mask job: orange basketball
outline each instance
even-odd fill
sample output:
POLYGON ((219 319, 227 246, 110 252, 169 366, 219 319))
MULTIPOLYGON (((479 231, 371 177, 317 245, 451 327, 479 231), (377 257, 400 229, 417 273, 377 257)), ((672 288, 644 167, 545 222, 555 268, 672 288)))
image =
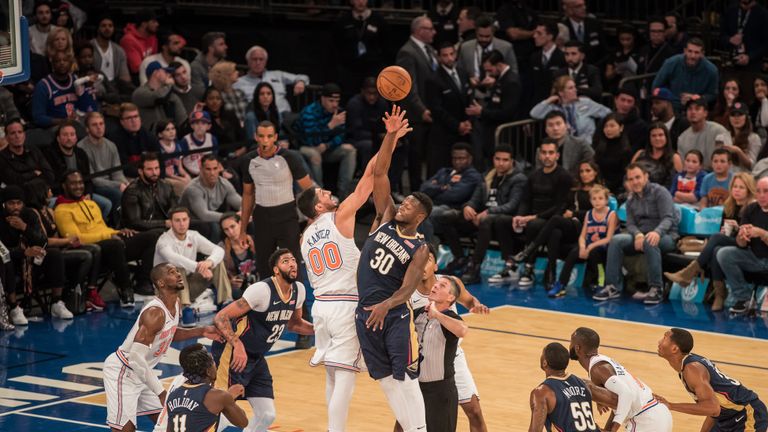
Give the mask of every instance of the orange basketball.
POLYGON ((382 97, 390 101, 399 101, 405 98, 410 92, 412 84, 411 77, 405 69, 399 66, 390 66, 383 69, 378 76, 376 82, 377 88, 382 97))

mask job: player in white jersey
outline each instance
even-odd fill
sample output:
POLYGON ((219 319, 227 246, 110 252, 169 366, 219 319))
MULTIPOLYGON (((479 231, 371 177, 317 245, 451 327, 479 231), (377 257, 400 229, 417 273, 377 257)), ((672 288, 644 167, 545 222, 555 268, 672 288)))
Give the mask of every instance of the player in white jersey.
POLYGON ((344 201, 337 205, 333 200, 331 192, 318 187, 306 189, 297 197, 297 208, 311 220, 301 237, 301 252, 306 265, 310 284, 314 291, 315 302, 312 307, 316 350, 310 361, 311 366, 325 365, 326 369, 326 398, 328 406, 328 432, 345 431, 349 405, 354 388, 356 375, 364 366, 354 321, 355 311, 358 303, 357 272, 360 253, 354 240, 355 220, 356 213, 367 201, 373 189, 373 171, 378 155, 372 158, 354 191, 344 201))
POLYGON ((184 289, 182 277, 175 266, 163 262, 152 269, 150 276, 158 294, 143 307, 134 325, 121 346, 105 360, 103 371, 104 375, 103 381, 107 400, 107 423, 112 431, 135 432, 138 415, 149 415, 155 422, 165 400, 166 393, 153 368, 161 361, 172 342, 205 336, 213 340, 220 339, 220 335, 214 326, 186 329, 178 328, 180 310, 178 293, 184 289))
POLYGON ((598 353, 600 342, 600 336, 594 330, 580 326, 571 336, 570 351, 570 358, 578 361, 588 373, 591 381, 591 385, 604 388, 617 395, 618 399, 615 406, 600 392, 593 392, 593 400, 613 410, 604 430, 609 431, 617 431, 621 425, 627 432, 672 432, 672 415, 668 408, 657 400, 653 395, 651 388, 639 379, 631 375, 626 369, 613 359, 598 353))
MULTIPOLYGON (((487 428, 479 401, 479 394, 463 350, 459 344, 454 362, 455 380, 460 405, 469 420, 471 432, 486 432, 487 428)), ((461 289, 461 294, 455 303, 451 306, 451 310, 458 313, 456 307, 457 302, 473 313, 484 315, 491 313, 489 308, 481 303, 478 299, 469 292, 459 278, 453 276, 437 275, 436 250, 430 245, 430 253, 421 282, 412 296, 410 301, 413 310, 429 305, 428 299, 431 289, 438 278, 447 277, 452 278, 461 289)))

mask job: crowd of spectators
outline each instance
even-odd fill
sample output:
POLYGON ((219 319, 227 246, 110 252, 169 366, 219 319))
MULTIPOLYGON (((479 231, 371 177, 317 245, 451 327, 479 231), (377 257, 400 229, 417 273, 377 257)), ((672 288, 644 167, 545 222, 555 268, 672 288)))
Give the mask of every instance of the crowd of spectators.
POLYGON ((298 256, 299 224, 293 194, 314 184, 330 188, 343 200, 384 136, 380 119, 390 105, 376 91, 375 76, 384 65, 399 64, 411 74, 413 88, 402 103, 414 132, 394 153, 390 177, 396 200, 417 189, 429 194, 437 206, 423 230, 431 240, 446 243, 455 257, 445 271, 462 273, 465 283, 477 283, 487 249, 496 240, 507 266, 489 282, 508 282, 521 273, 518 286, 532 286, 535 258, 546 248, 545 283, 550 296, 563 296, 567 277, 557 274, 556 260, 565 258, 567 271, 580 261, 587 262, 586 285, 598 284, 598 268, 604 268, 604 283, 589 294, 602 301, 620 296, 631 273, 640 273, 648 288, 633 296, 652 304, 664 299, 663 256, 676 248, 680 203, 700 208, 725 205, 723 232, 682 277, 672 272, 669 280, 690 281, 690 270, 711 269, 717 309, 721 309, 732 277, 733 312, 743 312, 749 299, 743 273, 768 267, 768 182, 759 179, 768 171, 768 76, 762 74, 768 14, 756 1, 743 0, 723 11, 720 46, 706 47, 703 40, 682 30, 682 18, 674 13, 649 19, 641 28, 622 23, 610 39, 584 0, 564 0, 560 19, 543 19, 524 1, 506 1, 497 12, 441 0, 411 22, 409 37, 395 55, 388 47, 393 29, 362 0, 352 0, 333 25, 333 40, 338 52, 339 83, 319 83, 304 107, 290 104, 311 87, 309 75, 269 69, 269 51, 258 44, 247 49, 243 75, 228 54, 227 35, 215 29, 203 35, 191 56, 185 35, 164 26, 152 12, 141 12, 123 25, 108 15, 93 17, 65 2, 36 1, 30 17, 31 81, 0 89, 0 109, 6 121, 0 142, 0 181, 2 188, 2 249, 10 251, 0 274, 9 320, 0 315, 1 325, 24 324, 36 291, 50 287, 53 296, 44 313, 70 319, 73 292, 83 292, 88 311, 105 308, 98 288, 111 278, 125 307, 133 305, 134 294, 152 294, 147 268, 160 259, 179 266, 187 282, 184 305, 202 309, 232 300, 258 275, 271 274, 266 259, 276 247, 288 247, 298 256), (539 119, 545 135, 531 160, 524 160, 519 142, 498 143, 497 126, 526 118, 539 119), (615 199, 627 209, 623 227, 609 203, 615 199), (646 263, 637 270, 623 257, 643 253, 646 263), (467 258, 462 238, 475 236, 474 251, 467 258), (720 59, 708 58, 707 47, 723 52, 720 59))

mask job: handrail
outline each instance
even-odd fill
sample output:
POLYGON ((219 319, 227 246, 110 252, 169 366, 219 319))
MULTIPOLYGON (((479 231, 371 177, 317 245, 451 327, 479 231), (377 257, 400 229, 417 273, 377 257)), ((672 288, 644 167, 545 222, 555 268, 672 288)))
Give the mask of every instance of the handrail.
POLYGON ((650 73, 626 77, 621 79, 619 83, 618 88, 623 88, 625 84, 630 82, 637 81, 645 80, 646 79, 655 77, 657 73, 655 71, 654 73, 650 73))

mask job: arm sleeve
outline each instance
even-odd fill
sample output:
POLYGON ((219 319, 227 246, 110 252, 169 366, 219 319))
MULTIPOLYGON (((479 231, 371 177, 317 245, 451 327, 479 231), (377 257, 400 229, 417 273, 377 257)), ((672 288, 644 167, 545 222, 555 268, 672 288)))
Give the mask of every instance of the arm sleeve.
POLYGON ((163 86, 156 90, 152 90, 148 85, 143 85, 136 88, 132 95, 132 102, 140 108, 153 108, 157 105, 157 100, 166 97, 171 90, 171 86, 163 86))
POLYGON ((224 257, 224 250, 220 247, 198 233, 196 233, 197 252, 207 256, 207 259, 211 260, 215 266, 221 263, 224 257))
POLYGON ((223 178, 226 191, 226 202, 229 207, 234 210, 240 210, 242 202, 242 197, 237 192, 234 187, 229 180, 223 178))
POLYGON ((522 201, 527 181, 526 177, 522 174, 517 174, 512 180, 513 183, 509 190, 506 202, 503 204, 489 209, 489 214, 501 214, 514 215, 522 201))
POLYGON ((283 71, 281 71, 281 80, 283 84, 287 85, 294 84, 298 81, 303 81, 306 85, 310 84, 309 76, 302 74, 295 74, 283 71))
POLYGON ((32 95, 32 116, 35 123, 41 127, 50 127, 53 123, 53 118, 49 116, 47 110, 49 99, 48 91, 44 81, 40 81, 36 85, 32 95))
POLYGON ((208 207, 207 200, 204 198, 203 193, 197 186, 187 186, 183 192, 182 196, 183 200, 187 205, 194 216, 202 221, 212 222, 217 220, 222 215, 218 212, 209 210, 208 207))
POLYGON ((640 231, 636 224, 633 212, 630 209, 630 204, 632 204, 631 200, 627 200, 625 204, 626 206, 626 229, 629 234, 633 236, 633 237, 637 235, 640 231))
POLYGON ((632 392, 616 375, 612 375, 605 383, 605 388, 618 396, 617 408, 614 412, 613 422, 623 425, 626 420, 628 414, 631 407, 632 392))
POLYGON ((699 171, 696 178, 696 185, 694 191, 695 197, 696 195, 697 200, 700 200, 702 195, 701 191, 705 175, 703 171, 699 171))
POLYGON ((681 173, 676 173, 673 177, 671 185, 669 187, 670 194, 674 197, 677 191, 678 179, 685 174, 681 173))
POLYGON ((142 219, 141 208, 139 202, 140 198, 134 188, 128 188, 123 192, 123 196, 121 202, 122 222, 124 226, 133 229, 144 231, 156 228, 165 228, 165 219, 149 220, 142 219))
POLYGON ((677 223, 675 215, 676 214, 673 200, 666 189, 662 188, 658 188, 655 195, 659 211, 661 217, 661 221, 654 230, 660 235, 667 234, 677 223))
POLYGON ((555 110, 557 108, 552 104, 551 104, 545 99, 538 103, 531 109, 529 114, 532 118, 540 120, 544 119, 547 114, 551 111, 555 110))
POLYGON ((148 365, 146 358, 149 354, 150 347, 140 343, 133 342, 129 353, 129 361, 134 373, 141 381, 145 383, 150 390, 156 395, 160 395, 164 390, 163 386, 154 372, 148 365))
MULTIPOLYGON (((303 178, 308 175, 301 158, 303 157, 299 153, 293 150, 284 150, 281 154, 286 161, 291 172, 292 176, 294 180, 298 180, 303 178)), ((252 183, 252 180, 249 182, 252 183)))
POLYGON ((306 299, 306 289, 303 283, 299 282, 296 282, 297 286, 297 300, 295 309, 301 309, 306 299))
POLYGON ((451 206, 460 205, 471 197, 472 194, 476 185, 482 181, 480 174, 475 169, 470 169, 470 172, 465 172, 461 177, 460 181, 456 183, 449 183, 449 188, 440 195, 440 198, 442 202, 451 206))
POLYGON ((164 261, 183 268, 189 273, 195 272, 197 266, 197 262, 173 251, 171 245, 165 240, 165 236, 161 236, 156 243, 156 254, 164 261))

